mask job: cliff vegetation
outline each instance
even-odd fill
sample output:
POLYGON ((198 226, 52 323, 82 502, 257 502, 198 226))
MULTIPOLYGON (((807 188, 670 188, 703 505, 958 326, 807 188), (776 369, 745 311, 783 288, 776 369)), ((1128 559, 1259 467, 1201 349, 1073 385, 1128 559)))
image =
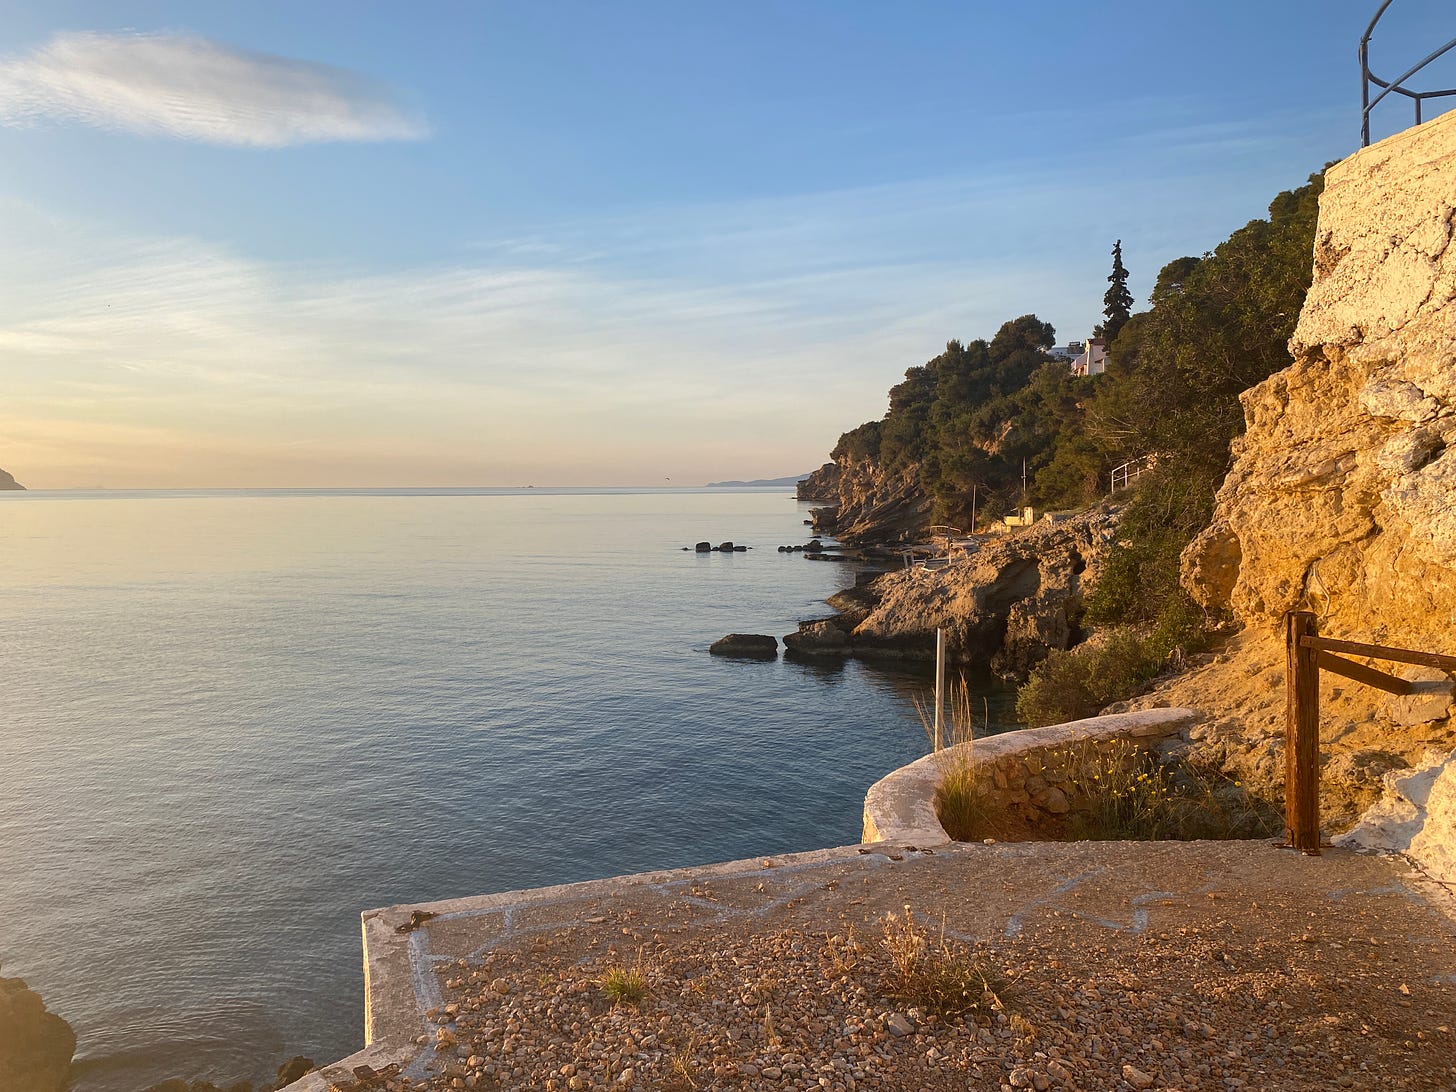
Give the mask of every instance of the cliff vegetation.
MULTIPOLYGON (((954 590, 986 565, 955 565, 918 581, 945 585, 921 590, 919 599, 978 604, 959 629, 980 634, 962 644, 996 651, 998 665, 1019 676, 1051 652, 1037 720, 1084 716, 1146 681, 1167 662, 1199 648, 1211 616, 1180 586, 1179 559, 1186 545, 1210 523, 1216 493, 1230 466, 1230 444, 1245 427, 1240 394, 1290 364, 1287 346, 1309 286, 1322 174, 1273 199, 1267 219, 1253 220, 1204 255, 1179 258, 1161 269, 1146 310, 1123 319, 1125 270, 1117 247, 1108 299, 1109 364, 1104 375, 1076 376, 1066 361, 1048 355, 1056 332, 1033 314, 1010 320, 989 340, 955 341, 891 389, 886 415, 842 434, 827 465, 811 477, 800 494, 830 503, 822 522, 850 543, 923 541, 929 526, 939 524, 974 531, 1027 503, 1043 509, 1090 509, 1108 494, 1110 470, 1131 462, 1141 473, 1095 551, 1079 550, 1073 588, 1056 601, 1056 619, 1034 617, 1036 600, 1006 588, 975 592, 954 590), (1132 649, 1115 673, 1131 682, 1109 695, 1097 686, 1061 696, 1051 682, 1107 673, 1107 656, 1132 649), (1105 633, 1102 643, 1067 653, 1097 628, 1105 633), (989 618, 983 606, 1003 599, 1006 609, 989 618), (1062 655, 1081 656, 1087 663, 1056 662, 1062 655)), ((916 627, 915 619, 888 619, 882 608, 870 617, 903 637, 916 627)), ((876 636, 858 622, 850 640, 868 648, 876 636)), ((884 578, 893 602, 909 577, 884 578)), ((1029 595, 1051 583, 1045 564, 1029 595)))

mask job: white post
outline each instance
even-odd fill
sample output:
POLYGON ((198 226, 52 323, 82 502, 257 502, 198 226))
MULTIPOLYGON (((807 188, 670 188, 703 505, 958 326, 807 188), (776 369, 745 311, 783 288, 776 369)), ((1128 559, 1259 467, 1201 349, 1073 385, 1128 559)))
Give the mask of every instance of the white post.
POLYGON ((938 627, 936 634, 935 689, 935 707, 934 711, 933 748, 937 752, 942 749, 943 743, 942 719, 944 704, 945 644, 944 629, 938 627))

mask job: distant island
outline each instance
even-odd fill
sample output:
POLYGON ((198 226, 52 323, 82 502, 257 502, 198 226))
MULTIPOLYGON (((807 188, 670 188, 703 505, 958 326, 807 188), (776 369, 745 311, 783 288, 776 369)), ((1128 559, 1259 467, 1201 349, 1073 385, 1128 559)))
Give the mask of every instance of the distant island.
POLYGON ((0 468, 0 490, 24 490, 26 487, 16 481, 12 475, 0 468))
POLYGON ((809 476, 808 472, 799 474, 770 479, 762 479, 747 481, 727 481, 706 483, 708 488, 750 487, 787 487, 796 485, 799 481, 809 476))

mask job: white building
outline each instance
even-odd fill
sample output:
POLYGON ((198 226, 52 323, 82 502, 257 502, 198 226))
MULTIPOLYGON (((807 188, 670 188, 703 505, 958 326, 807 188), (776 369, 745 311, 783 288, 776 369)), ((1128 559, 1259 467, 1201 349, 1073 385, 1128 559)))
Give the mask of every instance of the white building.
POLYGON ((1069 362, 1072 373, 1079 376, 1091 376, 1105 373, 1107 358, 1105 340, 1100 337, 1092 337, 1084 344, 1075 342, 1070 344, 1082 346, 1081 352, 1069 362))

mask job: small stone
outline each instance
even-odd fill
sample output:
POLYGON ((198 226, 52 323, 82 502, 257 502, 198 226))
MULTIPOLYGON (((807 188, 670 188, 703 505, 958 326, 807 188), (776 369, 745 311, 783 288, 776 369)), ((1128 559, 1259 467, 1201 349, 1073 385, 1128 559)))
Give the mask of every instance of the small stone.
POLYGON ((1130 1084, 1139 1089, 1151 1087, 1154 1082, 1154 1078, 1145 1072, 1130 1064, 1124 1064, 1122 1071, 1124 1079, 1130 1084))
POLYGON ((886 1021, 886 1029, 894 1036, 899 1037, 911 1034, 914 1030, 913 1025, 905 1015, 897 1012, 890 1014, 886 1021))
POLYGON ((494 992, 503 995, 509 994, 510 990, 510 984, 503 978, 497 978, 492 981, 491 987, 494 992))

